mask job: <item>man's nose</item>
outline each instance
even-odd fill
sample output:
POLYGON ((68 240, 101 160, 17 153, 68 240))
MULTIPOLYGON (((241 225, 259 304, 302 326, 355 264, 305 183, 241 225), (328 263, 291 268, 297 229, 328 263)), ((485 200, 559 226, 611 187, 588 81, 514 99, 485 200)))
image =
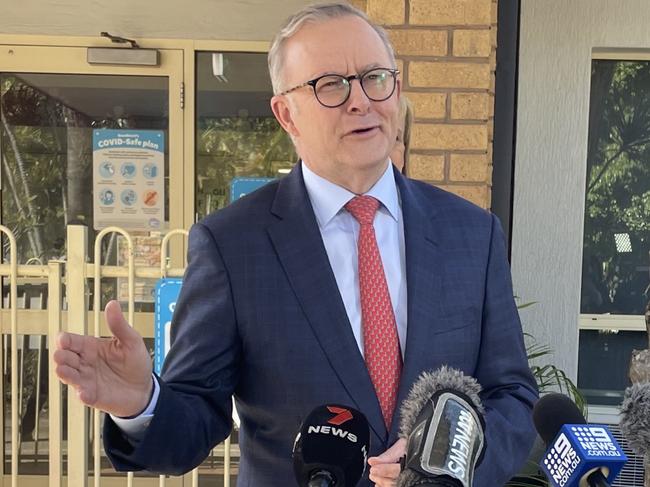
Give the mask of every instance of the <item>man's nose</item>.
POLYGON ((368 111, 371 101, 366 94, 362 88, 360 79, 351 80, 350 89, 350 94, 349 99, 347 103, 347 110, 353 112, 360 112, 364 113, 368 111))

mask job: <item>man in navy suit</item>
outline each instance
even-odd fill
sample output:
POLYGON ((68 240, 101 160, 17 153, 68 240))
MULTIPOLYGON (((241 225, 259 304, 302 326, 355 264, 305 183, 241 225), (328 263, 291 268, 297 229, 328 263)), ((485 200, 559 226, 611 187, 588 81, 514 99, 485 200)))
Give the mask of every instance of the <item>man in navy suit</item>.
POLYGON ((102 340, 62 333, 55 356, 59 378, 74 387, 84 403, 108 412, 104 430, 105 448, 116 469, 181 474, 200 464, 212 448, 230 433, 233 395, 241 418, 239 487, 294 486, 291 462, 292 443, 302 420, 316 406, 328 403, 348 404, 364 412, 371 426, 370 470, 360 485, 394 486, 406 442, 397 439, 399 406, 420 373, 446 364, 478 379, 486 412, 486 454, 474 480, 477 487, 502 486, 524 462, 534 437, 530 411, 538 393, 527 363, 517 311, 514 303, 502 232, 495 216, 449 193, 406 178, 392 168, 388 155, 396 139, 400 81, 392 48, 384 32, 351 6, 338 4, 305 9, 294 16, 276 37, 268 57, 275 94, 271 102, 275 117, 292 138, 301 160, 290 174, 197 223, 191 230, 186 274, 174 317, 171 348, 161 378, 152 377, 150 360, 141 338, 127 325, 116 302, 108 304, 105 317, 115 338, 102 340), (373 201, 377 208, 370 232, 349 203, 353 200, 373 201), (369 308, 382 307, 381 331, 368 332, 369 308), (373 260, 373 288, 368 292, 365 259, 373 260), (369 357, 381 352, 379 373, 369 357), (379 382, 385 374, 397 379, 393 385, 379 382), (375 334, 383 336, 381 347, 372 341, 375 334))

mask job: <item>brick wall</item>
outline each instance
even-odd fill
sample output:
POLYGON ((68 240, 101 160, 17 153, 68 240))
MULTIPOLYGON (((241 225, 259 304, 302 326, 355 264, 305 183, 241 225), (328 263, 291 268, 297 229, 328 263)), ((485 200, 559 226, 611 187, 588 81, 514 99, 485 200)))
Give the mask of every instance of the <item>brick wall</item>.
POLYGON ((412 133, 409 172, 411 177, 427 181, 460 195, 485 208, 489 208, 492 170, 492 153, 497 4, 495 0, 352 0, 353 4, 367 12, 371 18, 386 28, 395 47, 398 59, 398 67, 402 73, 403 91, 414 105, 415 122, 412 133))

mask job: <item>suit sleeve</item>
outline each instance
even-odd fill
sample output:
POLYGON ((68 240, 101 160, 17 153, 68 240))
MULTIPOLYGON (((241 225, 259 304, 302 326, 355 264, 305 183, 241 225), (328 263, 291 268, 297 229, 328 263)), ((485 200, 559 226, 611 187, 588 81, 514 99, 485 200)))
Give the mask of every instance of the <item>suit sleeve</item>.
POLYGON ((521 325, 514 300, 509 266, 507 259, 503 232, 497 218, 491 214, 492 222, 489 259, 486 276, 483 312, 482 335, 476 377, 483 389, 481 396, 486 412, 486 450, 481 464, 477 470, 475 487, 491 487, 504 485, 523 465, 530 451, 536 435, 532 420, 532 408, 538 397, 537 387, 527 361, 521 325))
POLYGON ((172 328, 172 345, 163 365, 160 394, 153 418, 142 440, 133 445, 107 415, 104 425, 104 448, 117 471, 146 470, 163 474, 180 475, 199 465, 206 457, 212 448, 228 436, 232 427, 232 395, 238 379, 237 366, 241 352, 229 276, 213 235, 204 224, 198 223, 190 231, 187 267, 182 288, 174 313, 172 328))

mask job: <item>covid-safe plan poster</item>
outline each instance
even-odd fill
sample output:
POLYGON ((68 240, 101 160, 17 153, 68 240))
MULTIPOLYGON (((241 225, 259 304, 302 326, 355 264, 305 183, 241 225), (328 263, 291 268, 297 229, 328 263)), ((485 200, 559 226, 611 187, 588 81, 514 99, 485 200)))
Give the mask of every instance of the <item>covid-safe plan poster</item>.
POLYGON ((98 129, 93 131, 93 190, 94 228, 98 230, 111 226, 116 226, 132 230, 145 230, 156 231, 162 228, 164 221, 164 135, 163 131, 98 129))

